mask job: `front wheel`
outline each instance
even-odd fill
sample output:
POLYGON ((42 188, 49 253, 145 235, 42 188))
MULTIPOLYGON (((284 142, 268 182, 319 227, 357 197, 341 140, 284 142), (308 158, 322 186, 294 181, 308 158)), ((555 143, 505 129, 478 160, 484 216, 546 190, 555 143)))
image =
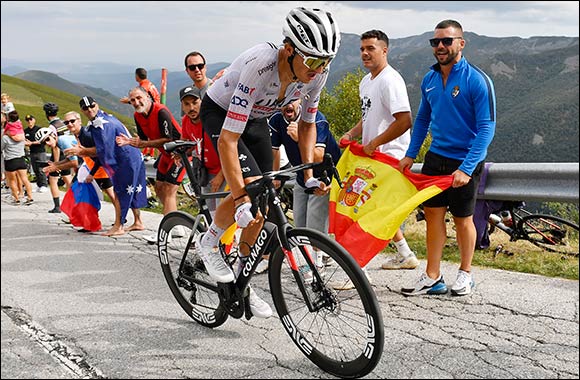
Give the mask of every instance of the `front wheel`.
POLYGON ((323 370, 336 376, 349 378, 365 376, 373 370, 381 358, 384 342, 384 329, 381 311, 375 294, 367 279, 354 259, 339 244, 317 231, 308 229, 297 228, 287 231, 287 237, 293 250, 286 255, 280 249, 271 256, 269 267, 269 278, 272 297, 278 314, 288 334, 301 351, 315 364, 323 370), (309 266, 308 262, 316 262, 314 257, 324 253, 329 256, 331 264, 325 267, 309 266))
POLYGON ((522 231, 524 238, 542 249, 552 252, 573 256, 579 256, 579 226, 569 221, 555 216, 538 214, 533 214, 523 217, 518 226, 520 231, 522 231))
POLYGON ((182 308, 190 317, 203 326, 214 328, 223 324, 227 320, 228 315, 220 302, 217 290, 217 283, 208 275, 202 260, 195 252, 193 247, 198 235, 204 231, 200 224, 193 232, 195 221, 193 217, 183 212, 175 211, 165 215, 160 224, 158 234, 158 253, 163 273, 171 291, 182 308))

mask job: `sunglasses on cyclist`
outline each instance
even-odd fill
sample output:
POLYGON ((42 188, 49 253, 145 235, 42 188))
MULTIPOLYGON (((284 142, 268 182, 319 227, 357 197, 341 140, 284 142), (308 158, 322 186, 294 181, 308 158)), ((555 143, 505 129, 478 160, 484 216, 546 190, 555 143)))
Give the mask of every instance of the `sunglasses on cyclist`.
POLYGON ((196 68, 201 71, 205 66, 204 62, 199 64, 192 64, 187 66, 187 68, 191 71, 195 71, 196 68))
POLYGON ((438 47, 440 42, 444 43, 442 44, 447 47, 452 45, 454 40, 457 39, 463 39, 463 37, 447 37, 443 38, 433 38, 429 40, 431 47, 438 47))
POLYGON ((326 68, 331 61, 332 59, 331 57, 321 58, 323 57, 308 56, 303 53, 299 50, 295 48, 295 52, 301 57, 302 57, 304 65, 307 67, 312 70, 316 70, 320 68, 326 68))
POLYGON ((75 123, 78 119, 71 119, 69 120, 64 120, 63 122, 65 126, 68 126, 70 123, 71 125, 75 123))
POLYGON ((91 105, 87 107, 88 106, 83 106, 82 109, 83 111, 87 111, 89 107, 90 108, 92 109, 95 108, 96 104, 92 103, 94 104, 91 104, 91 105))

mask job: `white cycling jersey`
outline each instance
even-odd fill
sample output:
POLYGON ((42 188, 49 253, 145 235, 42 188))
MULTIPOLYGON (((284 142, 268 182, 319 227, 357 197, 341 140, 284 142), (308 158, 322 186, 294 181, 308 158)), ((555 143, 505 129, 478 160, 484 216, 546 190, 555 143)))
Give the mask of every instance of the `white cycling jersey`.
POLYGON ((263 43, 248 49, 235 59, 222 76, 208 89, 207 94, 214 102, 228 112, 222 128, 235 133, 242 134, 249 119, 265 118, 270 116, 287 104, 301 98, 303 106, 303 111, 301 117, 305 122, 315 122, 321 92, 326 82, 328 75, 327 71, 317 76, 309 83, 293 82, 287 87, 284 98, 279 102, 277 101, 281 84, 278 73, 278 55, 279 47, 271 43, 263 43))

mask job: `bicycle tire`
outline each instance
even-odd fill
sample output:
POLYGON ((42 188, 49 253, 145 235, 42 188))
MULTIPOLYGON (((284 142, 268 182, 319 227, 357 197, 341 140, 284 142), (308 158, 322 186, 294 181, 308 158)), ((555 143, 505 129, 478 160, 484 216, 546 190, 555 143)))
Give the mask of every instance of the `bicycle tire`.
POLYGON ((382 355, 384 344, 384 328, 381 311, 375 294, 367 279, 354 259, 341 246, 318 231, 296 227, 287 232, 297 266, 307 263, 301 252, 312 247, 329 255, 334 264, 317 273, 322 274, 322 285, 316 276, 308 286, 308 294, 322 306, 316 311, 310 311, 299 289, 293 271, 280 248, 270 257, 269 270, 270 290, 278 315, 290 337, 307 358, 323 370, 338 377, 351 378, 364 376, 371 372, 379 362, 382 355), (333 288, 333 284, 343 284, 350 279, 354 285, 353 289, 340 291, 333 288))
POLYGON ((579 226, 565 219, 555 216, 540 214, 531 214, 523 217, 518 224, 518 230, 522 232, 523 238, 529 241, 535 245, 547 251, 577 257, 579 254, 578 236, 579 226))
POLYGON ((221 303, 217 291, 217 283, 209 276, 201 259, 194 251, 193 244, 197 234, 204 232, 204 228, 200 224, 194 233, 194 237, 190 239, 195 220, 191 215, 180 211, 174 211, 165 215, 160 224, 158 234, 158 253, 164 276, 172 293, 181 307, 189 317, 201 325, 212 328, 220 326, 227 320, 228 316, 221 303), (186 262, 180 270, 180 265, 185 254, 186 262), (181 228, 176 231, 176 226, 181 228), (189 279, 194 278, 196 282, 189 279))

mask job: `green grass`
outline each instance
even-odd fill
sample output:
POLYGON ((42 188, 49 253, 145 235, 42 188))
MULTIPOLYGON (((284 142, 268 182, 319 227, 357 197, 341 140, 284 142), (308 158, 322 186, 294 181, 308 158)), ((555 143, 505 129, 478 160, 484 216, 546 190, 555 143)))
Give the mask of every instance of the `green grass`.
MULTIPOLYGON (((2 74, 1 79, 2 92, 8 94, 16 109, 25 128, 26 126, 24 119, 27 114, 34 115, 37 121, 37 125, 44 127, 48 125, 43 108, 44 103, 50 102, 55 103, 59 106, 58 116, 62 118, 64 114, 70 111, 75 111, 81 114, 82 123, 86 125, 89 121, 80 111, 78 96, 49 87, 2 74)), ((134 120, 128 117, 104 108, 103 111, 113 114, 116 117, 128 128, 134 132, 134 120)))
MULTIPOLYGON (((483 267, 535 274, 551 277, 557 277, 574 280, 579 280, 579 257, 572 257, 545 251, 526 241, 510 242, 508 236, 499 230, 490 235, 490 248, 483 250, 476 250, 471 265, 483 267), (495 253, 497 246, 503 247, 500 253, 495 253)), ((418 258, 426 260, 425 222, 416 222, 414 213, 407 220, 405 231, 405 236, 412 250, 416 252, 418 258)), ((443 254, 443 260, 456 263, 460 262, 459 252, 451 225, 448 229, 448 238, 443 254)), ((395 252, 392 248, 388 247, 385 252, 395 252)))

